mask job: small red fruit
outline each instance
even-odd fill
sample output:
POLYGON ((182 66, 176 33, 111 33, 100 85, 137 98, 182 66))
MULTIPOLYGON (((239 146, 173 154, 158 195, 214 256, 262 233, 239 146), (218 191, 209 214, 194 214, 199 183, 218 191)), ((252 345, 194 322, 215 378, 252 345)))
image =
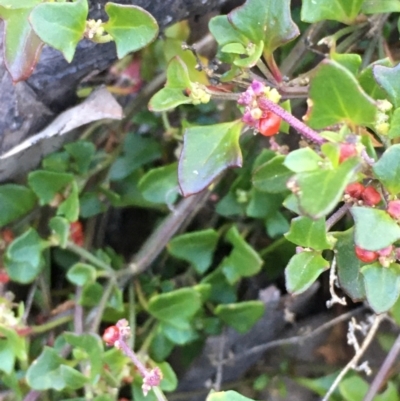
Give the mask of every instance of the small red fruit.
POLYGON ((260 133, 265 136, 272 136, 278 133, 281 121, 281 118, 277 115, 271 112, 267 115, 268 116, 259 119, 257 128, 260 133))
POLYGON ((120 331, 118 327, 114 325, 113 326, 109 326, 104 332, 102 338, 105 343, 110 346, 114 345, 117 340, 119 340, 120 335, 120 331))
POLYGON ((9 244, 14 240, 14 234, 12 230, 8 228, 7 228, 3 230, 2 230, 1 234, 2 238, 7 246, 9 244))
POLYGON ((381 194, 373 187, 366 187, 361 196, 363 200, 365 205, 370 206, 374 206, 378 204, 381 200, 381 194))
POLYGON ((340 146, 339 160, 339 164, 351 157, 357 156, 358 154, 355 144, 347 143, 341 143, 340 146))
POLYGON ((358 199, 360 199, 365 189, 364 185, 358 182, 356 182, 351 184, 350 184, 346 187, 345 192, 347 194, 353 198, 358 199))
POLYGON ((5 284, 9 282, 10 280, 10 278, 7 272, 3 269, 1 269, 0 272, 0 284, 5 284))
POLYGON ((361 248, 357 246, 355 246, 355 253, 358 259, 365 263, 369 263, 373 262, 377 260, 379 256, 377 252, 373 251, 369 251, 361 248))
POLYGON ((400 200, 393 200, 388 203, 387 211, 390 216, 394 219, 396 220, 400 220, 400 200))
POLYGON ((73 242, 77 245, 79 246, 83 246, 84 244, 84 235, 83 226, 81 222, 77 221, 70 224, 70 237, 72 241, 73 242))

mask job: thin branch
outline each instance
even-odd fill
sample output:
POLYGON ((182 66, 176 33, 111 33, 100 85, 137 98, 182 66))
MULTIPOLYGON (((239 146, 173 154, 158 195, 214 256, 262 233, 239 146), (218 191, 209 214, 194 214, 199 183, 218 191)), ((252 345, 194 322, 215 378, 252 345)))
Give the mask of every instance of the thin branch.
POLYGON ((329 288, 331 296, 331 299, 326 302, 326 304, 327 308, 331 308, 333 305, 337 303, 343 305, 347 305, 347 303, 345 297, 340 298, 336 293, 334 288, 336 283, 337 283, 336 268, 336 256, 334 256, 332 262, 330 270, 329 283, 329 288))
POLYGON ((389 371, 393 365, 400 351, 400 335, 399 335, 385 359, 382 365, 372 383, 368 391, 363 400, 364 401, 372 401, 382 384, 385 380, 387 376, 389 371))
POLYGON ((335 213, 330 216, 326 222, 326 231, 328 231, 344 216, 351 207, 352 206, 350 203, 346 203, 338 209, 335 213))
POLYGON ((356 352, 354 356, 348 363, 345 367, 339 374, 329 389, 327 393, 321 401, 327 401, 349 370, 358 368, 357 367, 358 362, 364 354, 374 337, 378 329, 381 322, 386 316, 386 314, 379 314, 381 315, 376 315, 369 331, 360 347, 356 352))
POLYGON ((270 341, 270 342, 253 347, 238 355, 236 355, 224 361, 227 362, 236 361, 254 354, 262 353, 271 348, 287 345, 293 344, 297 344, 308 339, 312 338, 336 325, 341 322, 347 320, 356 314, 364 311, 368 308, 364 307, 359 308, 343 314, 335 318, 313 330, 305 334, 291 337, 283 339, 270 341))

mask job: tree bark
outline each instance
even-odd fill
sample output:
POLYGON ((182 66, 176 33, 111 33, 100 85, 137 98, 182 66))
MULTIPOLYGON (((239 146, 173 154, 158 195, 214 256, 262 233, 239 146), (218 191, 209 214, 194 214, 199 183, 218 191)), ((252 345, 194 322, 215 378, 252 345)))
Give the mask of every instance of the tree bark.
MULTIPOLYGON (((0 155, 43 128, 62 111, 75 104, 77 100, 75 93, 78 85, 84 78, 96 71, 100 72, 108 68, 117 58, 114 43, 97 44, 84 40, 79 44, 74 58, 70 64, 66 62, 61 53, 47 46, 43 49, 39 62, 30 78, 26 81, 13 84, 3 62, 3 43, 1 34, 0 42, 0 155)), ((200 16, 223 6, 231 0, 116 0, 122 4, 133 4, 142 7, 151 13, 157 20, 161 30, 167 26, 190 16, 200 16)), ((89 18, 105 20, 104 6, 108 0, 89 0, 90 7, 89 18)), ((0 20, 0 31, 4 28, 0 20)))

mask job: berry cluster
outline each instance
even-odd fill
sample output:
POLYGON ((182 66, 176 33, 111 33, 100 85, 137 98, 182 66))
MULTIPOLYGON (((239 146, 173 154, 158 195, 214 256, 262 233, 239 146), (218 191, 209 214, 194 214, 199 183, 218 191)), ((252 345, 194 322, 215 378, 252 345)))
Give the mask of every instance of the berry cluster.
POLYGON ((348 185, 345 190, 345 200, 350 201, 369 206, 375 206, 380 203, 382 198, 381 195, 374 187, 370 186, 365 187, 362 183, 357 182, 348 185))
POLYGON ((276 89, 272 89, 266 86, 261 82, 254 80, 247 90, 241 94, 238 100, 238 104, 245 106, 244 115, 243 113, 242 121, 249 126, 253 128, 265 136, 272 136, 278 133, 281 121, 280 117, 270 111, 263 103, 263 99, 267 98, 275 103, 279 103, 280 96, 276 89))

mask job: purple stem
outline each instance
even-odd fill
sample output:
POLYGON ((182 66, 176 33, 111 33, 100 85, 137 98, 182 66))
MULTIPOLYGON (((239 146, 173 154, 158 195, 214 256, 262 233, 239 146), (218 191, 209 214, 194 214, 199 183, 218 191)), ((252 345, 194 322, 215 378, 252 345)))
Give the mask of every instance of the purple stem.
POLYGON ((347 212, 351 207, 352 205, 349 203, 347 203, 342 206, 334 213, 327 219, 326 224, 326 231, 329 231, 347 212))
POLYGON ((271 111, 280 117, 296 130, 301 133, 301 135, 319 145, 323 145, 322 144, 327 141, 323 138, 315 131, 299 120, 280 106, 277 104, 266 98, 258 99, 258 104, 261 109, 267 109, 271 111))
POLYGON ((131 359, 134 364, 138 369, 143 378, 145 378, 148 373, 148 372, 145 366, 140 360, 137 356, 125 342, 121 337, 118 341, 118 346, 124 353, 127 357, 131 359))

